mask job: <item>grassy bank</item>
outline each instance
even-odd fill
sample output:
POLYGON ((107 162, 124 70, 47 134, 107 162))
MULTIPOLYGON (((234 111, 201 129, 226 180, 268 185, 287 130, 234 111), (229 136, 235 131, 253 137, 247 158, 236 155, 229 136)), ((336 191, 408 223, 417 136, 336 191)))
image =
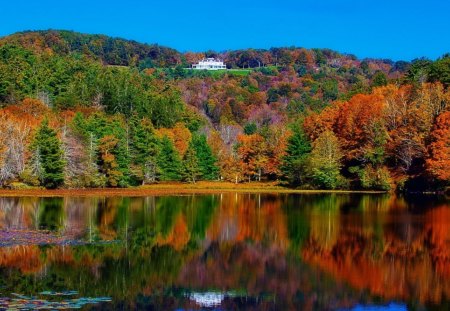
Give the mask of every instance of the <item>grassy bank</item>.
POLYGON ((177 183, 161 183, 131 188, 112 188, 90 189, 58 189, 54 190, 36 189, 11 190, 3 189, 0 190, 0 197, 27 196, 42 196, 46 197, 59 196, 138 196, 161 195, 173 195, 192 194, 196 193, 201 194, 228 193, 236 192, 241 193, 297 193, 301 194, 314 193, 384 193, 377 191, 361 191, 339 190, 300 190, 287 188, 277 185, 277 183, 259 182, 237 184, 226 182, 199 182, 195 184, 177 183))

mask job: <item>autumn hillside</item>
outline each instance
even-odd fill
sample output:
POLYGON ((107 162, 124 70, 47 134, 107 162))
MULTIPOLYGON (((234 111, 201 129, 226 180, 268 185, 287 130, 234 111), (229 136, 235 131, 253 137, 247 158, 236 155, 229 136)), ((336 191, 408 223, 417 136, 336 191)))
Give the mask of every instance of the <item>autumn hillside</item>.
POLYGON ((306 189, 439 190, 449 186, 450 142, 450 57, 446 55, 436 61, 420 59, 409 62, 359 58, 325 49, 273 48, 268 50, 208 51, 201 53, 182 53, 167 47, 98 35, 90 35, 67 31, 48 30, 17 33, 0 39, 0 186, 18 188, 39 186, 48 188, 113 187, 127 187, 163 181, 227 180, 238 183, 264 180, 277 181, 284 185, 306 189), (223 59, 229 69, 249 68, 247 75, 222 74, 184 69, 206 56, 223 59))

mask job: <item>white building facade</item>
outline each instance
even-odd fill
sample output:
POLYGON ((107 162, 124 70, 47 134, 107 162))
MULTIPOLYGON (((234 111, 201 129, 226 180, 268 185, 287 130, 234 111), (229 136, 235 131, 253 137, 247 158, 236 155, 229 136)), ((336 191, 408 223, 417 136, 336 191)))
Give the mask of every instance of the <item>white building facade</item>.
POLYGON ((226 65, 221 61, 214 58, 208 58, 204 59, 197 64, 195 64, 191 67, 194 69, 201 70, 221 70, 226 69, 226 65))

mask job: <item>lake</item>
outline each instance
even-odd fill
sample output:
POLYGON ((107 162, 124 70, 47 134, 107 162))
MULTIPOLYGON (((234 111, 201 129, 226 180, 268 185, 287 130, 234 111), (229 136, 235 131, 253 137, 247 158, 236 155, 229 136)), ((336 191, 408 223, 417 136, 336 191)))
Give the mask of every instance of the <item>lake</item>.
POLYGON ((71 197, 51 198, 29 197, 0 198, 0 309, 63 309, 80 308, 90 310, 144 309, 149 310, 422 310, 450 310, 450 202, 448 198, 436 196, 419 196, 401 197, 379 194, 227 194, 135 197, 71 197))

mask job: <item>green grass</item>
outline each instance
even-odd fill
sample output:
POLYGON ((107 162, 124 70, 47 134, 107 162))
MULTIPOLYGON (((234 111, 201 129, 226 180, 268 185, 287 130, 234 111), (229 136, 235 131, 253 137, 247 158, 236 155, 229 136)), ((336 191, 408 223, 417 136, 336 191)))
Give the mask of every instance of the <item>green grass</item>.
MULTIPOLYGON (((220 77, 226 74, 228 74, 236 76, 246 76, 250 74, 253 70, 254 69, 227 69, 225 70, 212 70, 208 71, 209 74, 214 77, 220 77)), ((190 70, 192 69, 187 69, 190 70)))

